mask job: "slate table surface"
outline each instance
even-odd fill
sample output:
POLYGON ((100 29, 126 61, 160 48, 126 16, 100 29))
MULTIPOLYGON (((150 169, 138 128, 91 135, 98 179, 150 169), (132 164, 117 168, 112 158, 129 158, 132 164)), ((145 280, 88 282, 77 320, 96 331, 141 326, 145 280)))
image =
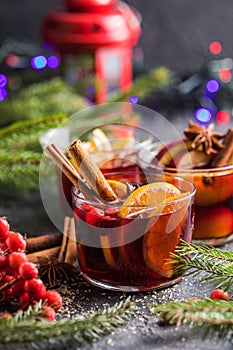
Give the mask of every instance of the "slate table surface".
MULTIPOLYGON (((199 350, 229 350, 233 348, 233 344, 228 342, 221 342, 211 339, 204 341, 200 333, 195 333, 189 328, 170 326, 160 326, 155 316, 151 315, 148 307, 148 303, 161 303, 182 300, 194 297, 202 298, 209 295, 213 289, 213 285, 201 282, 199 277, 187 276, 183 277, 181 281, 173 286, 162 290, 143 293, 126 293, 112 292, 92 286, 80 276, 76 280, 60 285, 58 289, 63 298, 63 307, 57 317, 73 317, 76 315, 87 315, 95 310, 99 310, 123 300, 130 296, 137 306, 137 310, 129 322, 122 327, 116 329, 114 333, 106 336, 98 342, 87 345, 82 349, 89 350, 93 349, 134 350, 192 349, 199 350)), ((38 193, 34 193, 26 198, 2 198, 0 205, 0 216, 7 216, 13 230, 30 235, 37 235, 56 231, 45 212, 38 193)), ((46 350, 53 349, 60 350, 59 344, 44 343, 46 350)), ((233 250, 233 242, 223 246, 222 249, 233 250)), ((11 349, 24 350, 23 346, 18 345, 11 349)))

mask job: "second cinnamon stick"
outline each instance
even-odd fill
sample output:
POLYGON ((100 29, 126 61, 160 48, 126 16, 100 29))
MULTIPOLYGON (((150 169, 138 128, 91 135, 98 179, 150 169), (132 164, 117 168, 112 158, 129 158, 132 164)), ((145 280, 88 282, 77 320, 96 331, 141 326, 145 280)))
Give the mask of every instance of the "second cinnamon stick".
POLYGON ((35 237, 30 237, 26 239, 26 249, 27 253, 31 253, 47 249, 58 246, 60 246, 62 241, 62 233, 58 232, 56 233, 48 234, 35 237))
POLYGON ((92 189, 98 193, 103 199, 109 202, 117 199, 116 195, 100 170, 97 165, 93 162, 88 154, 85 149, 84 149, 80 140, 77 140, 70 145, 67 151, 69 156, 72 160, 76 166, 79 172, 83 177, 92 189))
POLYGON ((38 263, 38 257, 56 258, 57 258, 59 252, 60 246, 56 247, 55 247, 43 250, 28 254, 27 255, 28 260, 33 263, 38 263))
POLYGON ((213 159, 211 163, 211 167, 220 167, 224 166, 229 165, 229 161, 232 156, 233 152, 233 130, 231 127, 224 138, 223 142, 224 148, 221 149, 218 153, 213 159))

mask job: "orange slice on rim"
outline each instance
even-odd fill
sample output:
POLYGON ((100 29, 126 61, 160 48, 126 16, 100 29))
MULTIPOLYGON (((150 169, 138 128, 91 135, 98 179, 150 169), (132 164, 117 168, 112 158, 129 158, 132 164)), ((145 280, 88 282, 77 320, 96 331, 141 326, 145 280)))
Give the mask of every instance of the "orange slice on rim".
POLYGON ((119 216, 123 218, 128 218, 136 216, 143 213, 143 217, 151 217, 156 215, 163 211, 164 206, 166 202, 170 198, 181 194, 178 188, 171 184, 166 182, 155 182, 145 185, 141 186, 131 193, 126 199, 122 205, 119 211, 119 216))
POLYGON ((126 183, 119 181, 111 179, 107 179, 107 181, 110 185, 113 190, 118 197, 118 198, 122 198, 126 196, 128 192, 128 187, 126 183))

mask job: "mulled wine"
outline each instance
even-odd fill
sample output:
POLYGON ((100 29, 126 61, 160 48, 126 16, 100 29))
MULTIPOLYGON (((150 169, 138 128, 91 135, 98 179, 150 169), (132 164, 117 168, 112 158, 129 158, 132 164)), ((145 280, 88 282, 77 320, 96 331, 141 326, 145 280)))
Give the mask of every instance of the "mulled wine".
POLYGON ((85 197, 78 189, 74 188, 72 192, 74 213, 76 219, 77 249, 80 270, 85 278, 93 284, 108 289, 126 291, 142 291, 166 287, 177 282, 182 276, 173 275, 170 253, 174 252, 181 239, 191 243, 193 224, 193 205, 195 189, 192 183, 184 179, 177 177, 152 174, 146 175, 141 171, 135 172, 129 172, 125 171, 113 173, 108 172, 105 177, 117 195, 119 200, 111 202, 94 202, 85 197))
POLYGON ((220 245, 233 239, 233 136, 233 130, 230 129, 224 134, 214 131, 212 123, 207 128, 190 122, 188 128, 184 130, 185 138, 169 142, 161 146, 157 145, 147 152, 147 160, 145 154, 140 154, 140 163, 142 167, 153 170, 166 172, 175 176, 179 175, 192 181, 196 187, 195 204, 195 218, 193 238, 196 242, 200 241, 212 245, 220 245))

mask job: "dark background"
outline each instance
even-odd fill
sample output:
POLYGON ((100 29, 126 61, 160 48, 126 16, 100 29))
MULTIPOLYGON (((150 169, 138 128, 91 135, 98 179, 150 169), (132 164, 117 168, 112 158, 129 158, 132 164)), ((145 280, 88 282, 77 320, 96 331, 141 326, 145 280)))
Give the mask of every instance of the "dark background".
MULTIPOLYGON (((223 49, 222 53, 217 57, 233 57, 233 5, 232 0, 126 0, 128 4, 135 7, 142 14, 142 27, 143 31, 138 45, 143 49, 145 66, 150 67, 162 64, 179 73, 196 71, 205 63, 209 56, 208 46, 210 42, 217 40, 221 42, 223 49)), ((44 16, 49 9, 62 8, 62 0, 0 0, 0 34, 10 36, 17 39, 28 39, 40 43, 41 38, 40 33, 41 24, 44 16)))

